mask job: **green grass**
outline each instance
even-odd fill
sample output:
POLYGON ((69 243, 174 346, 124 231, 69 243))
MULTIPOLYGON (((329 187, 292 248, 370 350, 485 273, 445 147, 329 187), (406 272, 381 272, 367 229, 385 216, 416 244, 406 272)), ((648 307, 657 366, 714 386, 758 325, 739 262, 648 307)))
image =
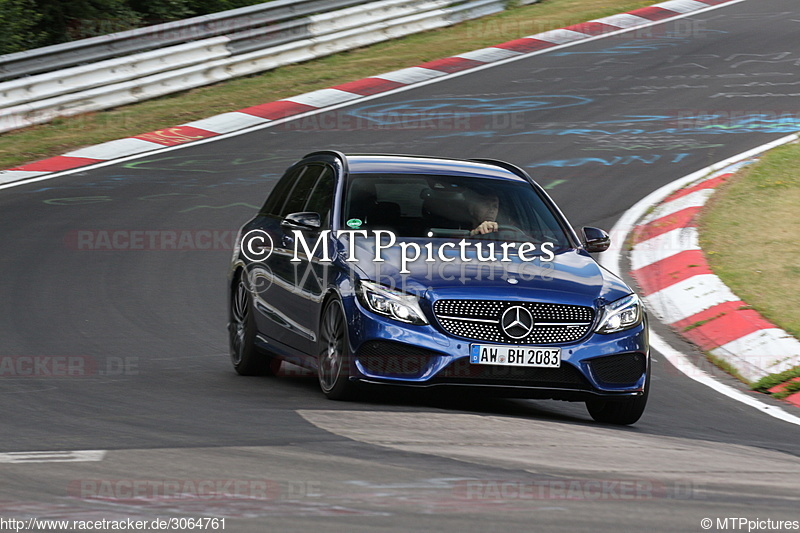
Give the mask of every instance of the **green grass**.
POLYGON ((792 382, 787 384, 781 392, 774 393, 773 396, 778 399, 784 399, 789 396, 799 391, 800 391, 800 382, 792 382))
POLYGON ((764 392, 773 387, 779 385, 799 376, 800 378, 800 367, 796 367, 778 374, 769 375, 762 378, 752 386, 752 389, 757 391, 764 392))
POLYGON ((111 110, 58 119, 50 123, 0 135, 0 170, 61 154, 78 148, 161 129, 223 113, 284 98, 496 44, 533 34, 651 5, 657 2, 640 0, 544 0, 537 4, 513 8, 496 15, 394 40, 304 63, 287 66, 255 76, 233 80, 111 110))
POLYGON ((743 383, 751 387, 752 389, 752 383, 741 375, 737 368, 727 361, 723 359, 706 352, 705 354, 708 361, 729 374, 743 383))

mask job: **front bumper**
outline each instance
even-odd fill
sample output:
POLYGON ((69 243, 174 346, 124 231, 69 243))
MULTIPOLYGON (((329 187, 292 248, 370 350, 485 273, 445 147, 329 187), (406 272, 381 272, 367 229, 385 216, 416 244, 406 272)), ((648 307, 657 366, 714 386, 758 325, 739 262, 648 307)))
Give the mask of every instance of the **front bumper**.
POLYGON ((577 342, 554 345, 561 348, 562 360, 560 368, 536 368, 469 364, 471 340, 448 335, 432 325, 416 326, 403 324, 372 314, 352 298, 349 303, 351 353, 355 354, 351 377, 365 383, 419 387, 478 387, 488 392, 506 396, 579 400, 636 396, 642 394, 650 361, 646 320, 636 328, 607 335, 592 333, 577 342))

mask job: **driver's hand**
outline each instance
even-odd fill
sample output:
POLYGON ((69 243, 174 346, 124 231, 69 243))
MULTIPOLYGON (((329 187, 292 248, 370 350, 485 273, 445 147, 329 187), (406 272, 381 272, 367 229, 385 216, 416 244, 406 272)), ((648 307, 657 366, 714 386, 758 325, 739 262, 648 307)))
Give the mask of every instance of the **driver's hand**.
POLYGON ((485 221, 480 224, 474 229, 470 231, 470 235, 474 235, 478 234, 482 235, 498 231, 499 226, 496 221, 485 221))

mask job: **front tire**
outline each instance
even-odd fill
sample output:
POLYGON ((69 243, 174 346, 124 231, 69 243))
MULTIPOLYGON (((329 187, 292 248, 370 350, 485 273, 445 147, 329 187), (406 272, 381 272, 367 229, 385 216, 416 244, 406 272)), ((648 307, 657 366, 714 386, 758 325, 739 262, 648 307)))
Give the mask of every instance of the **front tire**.
POLYGON ((334 400, 343 400, 352 399, 356 392, 356 384, 350 380, 350 369, 351 359, 349 355, 346 317, 341 300, 337 298, 331 298, 326 304, 323 311, 320 327, 319 346, 317 363, 320 388, 327 398, 334 400))
POLYGON ((648 367, 646 375, 644 390, 642 395, 617 401, 592 400, 586 402, 587 411, 596 422, 620 425, 631 425, 638 421, 644 412, 647 403, 650 387, 650 368, 648 367))
POLYGON ((244 275, 239 275, 234 285, 230 303, 229 340, 231 363, 238 374, 247 376, 266 375, 273 375, 278 372, 281 362, 260 350, 255 344, 257 331, 251 294, 244 275))

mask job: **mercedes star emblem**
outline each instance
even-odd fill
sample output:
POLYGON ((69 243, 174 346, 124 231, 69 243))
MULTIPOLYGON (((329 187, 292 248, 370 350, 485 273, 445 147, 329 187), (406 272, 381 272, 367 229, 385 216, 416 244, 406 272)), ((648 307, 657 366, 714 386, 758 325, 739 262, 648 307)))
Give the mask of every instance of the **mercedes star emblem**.
POLYGON ((500 321, 501 328, 506 335, 513 339, 521 339, 527 337, 531 332, 534 326, 534 321, 530 312, 525 307, 519 306, 511 306, 503 314, 500 321))

